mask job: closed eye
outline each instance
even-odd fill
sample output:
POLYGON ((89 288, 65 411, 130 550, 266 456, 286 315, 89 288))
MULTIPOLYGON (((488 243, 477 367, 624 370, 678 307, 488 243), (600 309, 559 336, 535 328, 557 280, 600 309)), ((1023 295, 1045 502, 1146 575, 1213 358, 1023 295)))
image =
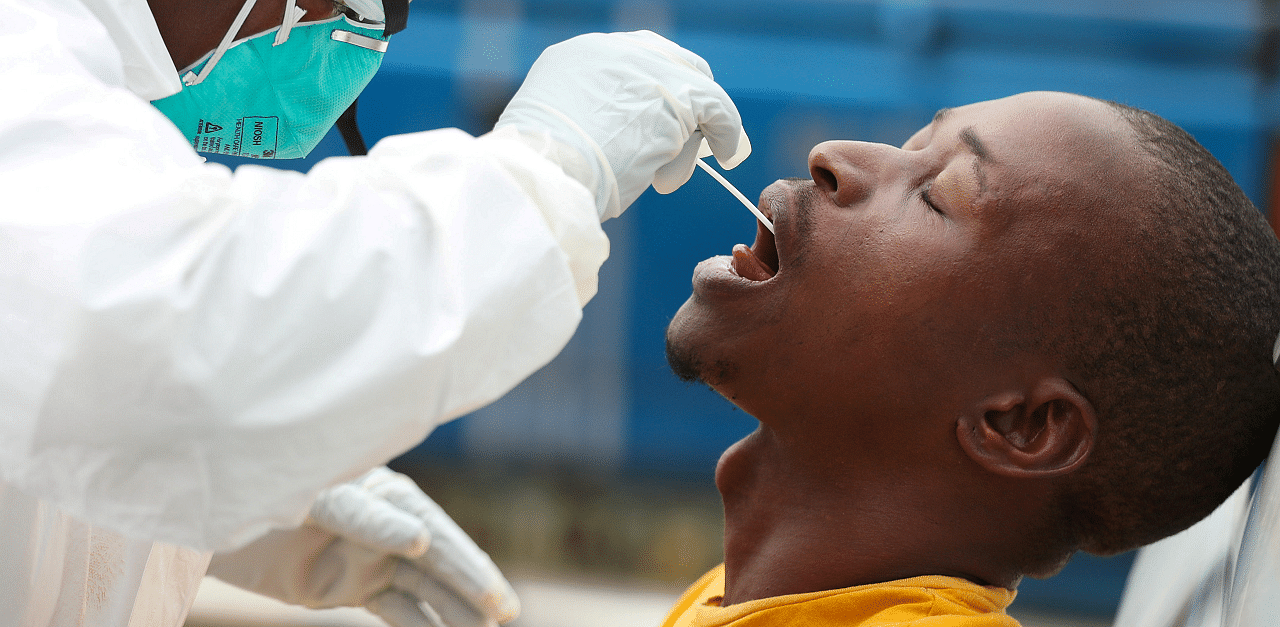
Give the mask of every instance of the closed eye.
POLYGON ((922 186, 919 192, 920 199, 931 209, 938 214, 946 216, 946 214, 938 208, 932 200, 930 194, 933 182, 929 181, 922 186))

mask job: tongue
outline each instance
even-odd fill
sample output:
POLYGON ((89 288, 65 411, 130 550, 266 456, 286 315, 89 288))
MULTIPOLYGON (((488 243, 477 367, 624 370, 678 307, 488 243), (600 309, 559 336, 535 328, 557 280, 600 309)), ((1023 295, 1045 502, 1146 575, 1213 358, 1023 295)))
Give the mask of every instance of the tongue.
POLYGON ((739 276, 754 281, 765 281, 773 277, 774 272, 770 269, 744 244, 736 244, 733 249, 732 267, 739 276))

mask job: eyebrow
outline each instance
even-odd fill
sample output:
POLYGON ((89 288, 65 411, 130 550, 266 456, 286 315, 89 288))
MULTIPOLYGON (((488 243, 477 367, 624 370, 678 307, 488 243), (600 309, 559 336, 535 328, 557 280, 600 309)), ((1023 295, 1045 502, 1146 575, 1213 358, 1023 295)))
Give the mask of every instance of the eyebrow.
POLYGON ((966 127, 960 131, 959 135, 961 139, 975 156, 981 161, 986 162, 992 162, 990 152, 986 146, 977 136, 973 127, 966 127))
MULTIPOLYGON (((977 135, 973 127, 969 126, 962 129, 959 133, 960 139, 977 159, 974 163, 974 173, 978 180, 981 193, 986 194, 988 189, 986 173, 984 165, 994 161, 988 148, 977 135)), ((950 116, 953 111, 953 108, 942 108, 937 111, 933 117, 932 124, 936 126, 950 116)))
MULTIPOLYGON (((972 126, 961 129, 959 134, 960 138, 974 155, 980 160, 986 162, 993 162, 989 149, 986 146, 978 137, 972 126)), ((933 116, 932 124, 936 125, 942 122, 949 117, 954 110, 951 108, 941 108, 933 116)))

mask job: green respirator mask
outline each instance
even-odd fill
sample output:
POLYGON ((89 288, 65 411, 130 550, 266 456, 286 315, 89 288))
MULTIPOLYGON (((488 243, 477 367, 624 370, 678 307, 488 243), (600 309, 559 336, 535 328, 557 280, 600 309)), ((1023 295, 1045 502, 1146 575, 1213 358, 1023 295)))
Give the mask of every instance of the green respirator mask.
POLYGON ((355 124, 355 101, 379 68, 391 34, 405 28, 408 0, 386 0, 383 15, 376 14, 381 7, 367 0, 358 0, 363 5, 372 7, 359 15, 383 19, 381 24, 352 19, 348 14, 314 22, 299 22, 306 12, 288 0, 281 27, 237 41, 233 40, 257 0, 247 0, 218 47, 182 74, 183 91, 152 103, 174 123, 198 152, 264 159, 289 159, 307 157, 336 121, 352 154, 364 154, 364 143, 355 124))

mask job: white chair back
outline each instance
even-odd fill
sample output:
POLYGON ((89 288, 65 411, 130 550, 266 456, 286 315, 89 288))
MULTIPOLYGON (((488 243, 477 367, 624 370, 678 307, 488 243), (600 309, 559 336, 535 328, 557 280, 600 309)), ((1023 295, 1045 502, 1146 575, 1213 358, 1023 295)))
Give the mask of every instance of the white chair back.
POLYGON ((1207 518, 1182 532, 1141 549, 1129 574, 1122 600, 1114 623, 1115 627, 1221 627, 1226 587, 1241 533, 1248 515, 1251 481, 1247 482, 1207 518))
MULTIPOLYGON (((1280 458, 1274 458, 1267 465, 1254 497, 1249 516, 1239 548, 1239 555, 1227 595, 1224 622, 1225 627, 1268 627, 1280 625, 1280 458)), ((1280 433, 1273 444, 1272 451, 1280 451, 1280 433)))

